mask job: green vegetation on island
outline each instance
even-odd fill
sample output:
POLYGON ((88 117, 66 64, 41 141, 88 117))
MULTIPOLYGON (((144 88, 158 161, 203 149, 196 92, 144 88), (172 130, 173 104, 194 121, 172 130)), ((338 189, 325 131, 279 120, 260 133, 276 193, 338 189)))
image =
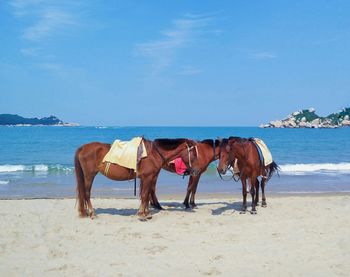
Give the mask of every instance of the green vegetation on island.
POLYGON ((66 123, 61 120, 58 118, 52 115, 48 117, 38 118, 27 118, 20 116, 16 114, 0 114, 0 125, 15 126, 28 126, 37 125, 58 126, 78 126, 78 124, 74 123, 66 123))
POLYGON ((335 128, 347 126, 350 126, 350 108, 344 108, 337 113, 333 113, 325 117, 318 116, 316 113, 314 108, 309 108, 311 109, 306 109, 295 112, 291 114, 286 118, 282 120, 271 121, 267 124, 260 125, 260 127, 265 128, 335 128))

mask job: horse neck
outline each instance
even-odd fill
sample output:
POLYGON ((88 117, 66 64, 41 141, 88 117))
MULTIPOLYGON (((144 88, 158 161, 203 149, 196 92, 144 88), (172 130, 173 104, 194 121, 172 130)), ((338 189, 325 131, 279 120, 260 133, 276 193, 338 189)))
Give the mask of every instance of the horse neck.
POLYGON ((237 158, 239 160, 243 160, 247 158, 246 155, 247 146, 243 144, 245 144, 245 142, 236 142, 233 146, 232 151, 233 149, 234 157, 237 158))
MULTIPOLYGON (((204 163, 210 164, 209 163, 215 160, 213 146, 211 146, 205 143, 199 143, 197 144, 198 152, 198 159, 204 163)), ((217 155, 217 150, 220 151, 220 148, 216 147, 215 148, 215 155, 217 155)))
POLYGON ((166 150, 162 148, 159 146, 157 146, 159 151, 163 156, 166 161, 168 162, 175 158, 179 156, 182 151, 186 149, 185 148, 184 142, 174 149, 170 150, 166 150))

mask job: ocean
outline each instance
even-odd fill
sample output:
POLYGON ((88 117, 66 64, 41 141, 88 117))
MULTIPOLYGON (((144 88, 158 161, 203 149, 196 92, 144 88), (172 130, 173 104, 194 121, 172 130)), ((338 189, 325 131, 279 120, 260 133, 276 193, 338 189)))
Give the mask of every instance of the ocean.
MULTIPOLYGON (((0 127, 0 198, 75 197, 75 182, 73 161, 75 150, 81 145, 94 141, 112 143, 115 139, 128 140, 135 136, 143 136, 148 139, 163 138, 177 138, 184 137, 198 140, 213 138, 222 138, 230 136, 255 137, 262 138, 271 151, 274 160, 281 168, 280 174, 273 177, 267 185, 267 193, 310 193, 333 192, 350 192, 350 128, 326 129, 265 129, 254 127, 70 127, 48 126, 33 126, 29 127, 0 127)), ((242 185, 231 180, 222 180, 218 177, 214 162, 202 177, 198 187, 197 194, 225 194, 240 193, 242 185)), ((133 197, 133 181, 118 182, 110 180, 99 174, 93 183, 92 196, 111 197, 133 197)), ((181 194, 185 195, 188 179, 162 170, 157 183, 157 194, 181 194)))

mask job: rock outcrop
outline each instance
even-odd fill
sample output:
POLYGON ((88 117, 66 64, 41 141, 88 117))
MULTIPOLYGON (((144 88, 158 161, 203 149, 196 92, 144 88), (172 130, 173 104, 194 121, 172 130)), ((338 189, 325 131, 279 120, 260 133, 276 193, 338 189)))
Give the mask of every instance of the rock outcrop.
POLYGON ((294 112, 285 118, 286 119, 280 120, 270 121, 269 124, 263 124, 259 127, 266 128, 336 128, 346 126, 350 126, 350 108, 344 108, 337 113, 333 113, 325 117, 321 117, 317 115, 314 108, 307 109, 301 110, 294 112))

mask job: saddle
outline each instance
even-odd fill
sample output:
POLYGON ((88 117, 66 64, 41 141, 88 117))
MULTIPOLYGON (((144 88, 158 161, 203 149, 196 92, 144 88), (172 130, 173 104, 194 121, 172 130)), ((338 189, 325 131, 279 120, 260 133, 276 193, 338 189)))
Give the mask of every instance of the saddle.
POLYGON ((249 141, 253 142, 253 143, 256 147, 258 151, 261 164, 261 165, 266 166, 272 163, 273 161, 271 153, 266 145, 261 139, 257 138, 250 138, 249 141))
POLYGON ((103 159, 103 162, 111 163, 120 165, 127 168, 132 169, 136 172, 138 162, 143 158, 147 157, 147 153, 142 137, 136 137, 128 141, 122 141, 117 139, 113 143, 110 149, 103 159))

